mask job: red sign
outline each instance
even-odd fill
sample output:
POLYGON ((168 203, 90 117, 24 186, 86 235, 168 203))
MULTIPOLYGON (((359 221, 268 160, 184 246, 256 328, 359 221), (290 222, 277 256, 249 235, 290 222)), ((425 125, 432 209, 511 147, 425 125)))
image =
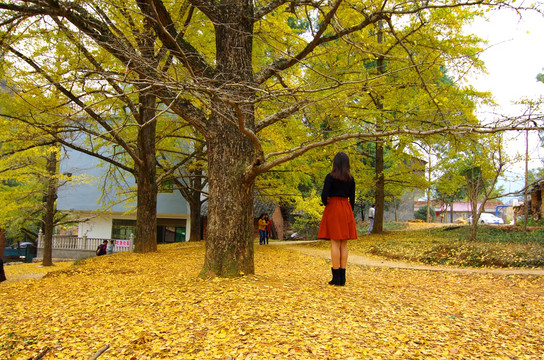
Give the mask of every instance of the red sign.
POLYGON ((116 246, 119 247, 130 247, 130 240, 116 240, 116 246))

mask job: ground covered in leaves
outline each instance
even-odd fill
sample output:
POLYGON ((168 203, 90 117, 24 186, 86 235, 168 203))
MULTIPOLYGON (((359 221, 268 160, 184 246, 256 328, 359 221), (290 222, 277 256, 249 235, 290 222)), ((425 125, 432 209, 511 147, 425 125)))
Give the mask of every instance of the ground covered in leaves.
MULTIPOLYGON (((401 231, 386 231, 381 234, 365 235, 360 236, 359 240, 350 243, 350 251, 363 255, 373 255, 382 258, 434 265, 449 265, 463 267, 488 267, 503 268, 507 267, 544 268, 544 228, 533 228, 527 233, 523 232, 520 227, 512 226, 479 226, 477 240, 470 240, 470 225, 456 226, 437 224, 416 223, 401 231)), ((305 245, 307 246, 328 249, 330 245, 325 241, 305 245)))
MULTIPOLYGON (((535 276, 505 276, 373 268, 348 265, 346 287, 327 286, 331 269, 328 261, 284 249, 279 245, 255 246, 256 275, 230 279, 201 280, 197 278, 203 262, 204 246, 200 242, 160 246, 158 253, 143 255, 124 253, 93 258, 48 274, 42 279, 0 283, 0 359, 28 359, 44 353, 43 359, 91 359, 100 349, 109 346, 99 359, 420 359, 541 359, 544 352, 544 278, 535 276)), ((6 271, 9 278, 17 266, 8 266, 6 271)))

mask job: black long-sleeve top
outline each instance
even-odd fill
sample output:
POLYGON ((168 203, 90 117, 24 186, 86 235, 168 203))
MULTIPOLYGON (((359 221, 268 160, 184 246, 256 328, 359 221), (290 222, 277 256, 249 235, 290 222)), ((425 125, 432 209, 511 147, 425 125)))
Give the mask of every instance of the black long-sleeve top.
POLYGON ((323 189, 321 196, 322 201, 324 205, 327 205, 328 197, 344 197, 348 198, 351 205, 352 209, 354 208, 355 196, 355 182, 353 178, 348 182, 344 182, 340 180, 333 178, 331 174, 328 174, 325 179, 323 189))

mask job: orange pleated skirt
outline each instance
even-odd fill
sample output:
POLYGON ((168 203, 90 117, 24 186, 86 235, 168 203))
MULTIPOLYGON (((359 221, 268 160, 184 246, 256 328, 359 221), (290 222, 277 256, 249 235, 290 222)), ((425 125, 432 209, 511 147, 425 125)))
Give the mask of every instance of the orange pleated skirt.
POLYGON ((318 239, 337 240, 342 240, 357 239, 357 233, 353 211, 349 202, 348 198, 342 197, 329 197, 321 221, 318 233, 318 239))

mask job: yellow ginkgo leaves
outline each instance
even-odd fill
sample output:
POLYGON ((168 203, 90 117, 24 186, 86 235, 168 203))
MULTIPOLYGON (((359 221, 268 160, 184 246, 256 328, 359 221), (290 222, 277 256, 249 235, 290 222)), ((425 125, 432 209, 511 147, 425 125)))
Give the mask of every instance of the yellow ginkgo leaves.
POLYGON ((204 243, 159 246, 159 252, 145 255, 126 253, 97 257, 50 274, 44 278, 0 284, 0 359, 29 359, 47 350, 42 359, 90 359, 107 346, 98 359, 439 359, 502 359, 512 358, 539 359, 544 350, 543 279, 538 277, 480 275, 364 267, 348 264, 346 286, 341 288, 327 285, 330 275, 330 264, 324 259, 304 255, 277 245, 255 247, 256 274, 230 279, 203 280, 197 277, 203 263, 204 243))

